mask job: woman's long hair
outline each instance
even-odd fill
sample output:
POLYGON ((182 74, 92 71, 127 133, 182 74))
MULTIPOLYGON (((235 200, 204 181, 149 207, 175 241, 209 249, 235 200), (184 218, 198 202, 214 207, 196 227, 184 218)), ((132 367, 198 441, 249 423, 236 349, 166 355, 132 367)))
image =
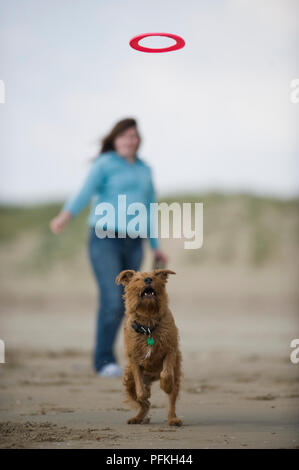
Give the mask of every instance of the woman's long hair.
POLYGON ((102 155, 101 154, 111 150, 115 150, 114 145, 114 139, 119 135, 129 128, 134 127, 138 136, 139 140, 139 147, 141 142, 141 138, 139 132, 137 128, 137 121, 133 118, 126 118, 117 122, 108 134, 101 139, 101 148, 98 156, 102 155))

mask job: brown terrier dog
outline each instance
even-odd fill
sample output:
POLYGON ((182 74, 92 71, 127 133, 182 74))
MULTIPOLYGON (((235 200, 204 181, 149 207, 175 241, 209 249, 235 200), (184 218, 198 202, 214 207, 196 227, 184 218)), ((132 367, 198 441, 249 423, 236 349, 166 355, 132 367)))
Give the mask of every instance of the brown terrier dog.
POLYGON ((168 425, 182 426, 183 422, 176 416, 175 409, 176 400, 178 396, 181 378, 181 365, 182 357, 179 348, 179 334, 172 314, 168 306, 168 297, 165 286, 167 282, 168 274, 177 274, 169 269, 156 269, 151 272, 137 272, 133 270, 125 270, 119 273, 115 282, 124 286, 124 298, 126 311, 124 325, 124 339, 126 354, 129 359, 124 372, 123 381, 126 391, 126 402, 130 403, 139 408, 137 415, 128 420, 127 424, 135 424, 148 423, 150 419, 146 417, 150 407, 149 399, 151 392, 151 383, 160 379, 160 386, 169 396, 169 402, 168 425))

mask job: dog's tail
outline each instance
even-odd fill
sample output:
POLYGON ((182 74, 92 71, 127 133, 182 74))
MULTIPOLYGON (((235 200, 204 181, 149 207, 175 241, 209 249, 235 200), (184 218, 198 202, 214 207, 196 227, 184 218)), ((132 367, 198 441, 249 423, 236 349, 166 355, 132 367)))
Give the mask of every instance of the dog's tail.
POLYGON ((129 364, 127 364, 124 371, 123 378, 123 384, 125 388, 125 391, 126 399, 122 402, 132 405, 137 408, 138 408, 137 396, 136 393, 135 382, 133 374, 129 364))

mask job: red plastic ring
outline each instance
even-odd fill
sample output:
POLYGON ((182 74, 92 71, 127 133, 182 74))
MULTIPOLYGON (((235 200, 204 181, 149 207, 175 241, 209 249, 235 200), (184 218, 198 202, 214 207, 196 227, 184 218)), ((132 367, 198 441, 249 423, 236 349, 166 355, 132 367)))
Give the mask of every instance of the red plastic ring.
POLYGON ((132 38, 129 43, 132 48, 138 50, 142 52, 156 53, 163 52, 167 52, 180 49, 184 47, 185 43, 184 39, 177 35, 169 33, 144 33, 146 34, 141 34, 132 38), (150 48, 139 45, 139 41, 148 36, 163 36, 168 37, 175 40, 176 44, 173 45, 168 47, 162 48, 150 48))

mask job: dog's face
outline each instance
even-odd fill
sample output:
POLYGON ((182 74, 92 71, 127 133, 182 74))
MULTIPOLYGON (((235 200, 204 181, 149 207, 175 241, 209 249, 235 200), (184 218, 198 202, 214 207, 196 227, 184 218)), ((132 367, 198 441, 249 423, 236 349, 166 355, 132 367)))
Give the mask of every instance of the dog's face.
POLYGON ((133 270, 125 270, 119 273, 115 281, 117 284, 121 284, 125 287, 124 292, 125 290, 124 298, 129 309, 130 312, 138 309, 138 312, 150 315, 153 315, 160 312, 160 308, 167 300, 166 288, 165 286, 167 282, 169 274, 177 274, 173 271, 168 269, 156 269, 150 272, 137 272, 133 270))

